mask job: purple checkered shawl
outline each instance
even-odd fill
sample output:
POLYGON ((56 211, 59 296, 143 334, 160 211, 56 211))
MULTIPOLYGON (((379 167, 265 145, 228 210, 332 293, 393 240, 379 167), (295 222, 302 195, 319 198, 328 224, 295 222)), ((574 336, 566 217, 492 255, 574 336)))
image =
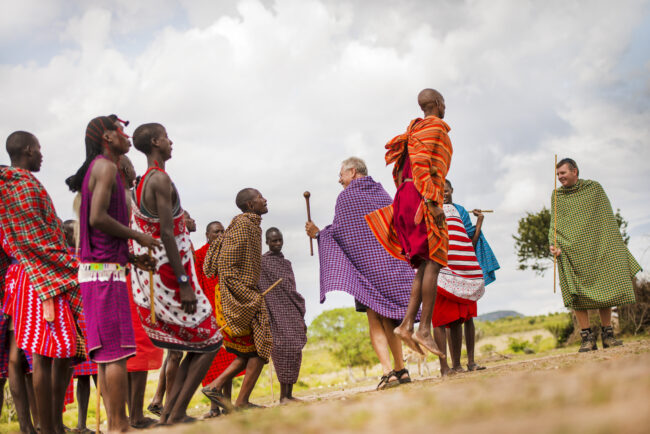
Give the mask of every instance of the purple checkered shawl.
POLYGON ((301 365, 301 352, 307 341, 304 317, 305 313, 305 300, 297 291, 294 275, 290 261, 284 258, 282 253, 275 254, 269 251, 262 255, 259 288, 262 293, 275 282, 282 277, 282 282, 265 296, 266 305, 269 315, 273 344, 271 354, 279 382, 286 384, 295 384, 298 378, 301 365))
POLYGON ((344 291, 380 315, 391 319, 402 320, 405 314, 415 273, 406 262, 395 259, 381 246, 367 225, 364 216, 373 211, 392 204, 392 199, 380 184, 374 181, 369 175, 352 181, 337 198, 333 223, 321 230, 318 242, 320 263, 320 284, 321 304, 325 301, 327 293, 333 291, 344 291))

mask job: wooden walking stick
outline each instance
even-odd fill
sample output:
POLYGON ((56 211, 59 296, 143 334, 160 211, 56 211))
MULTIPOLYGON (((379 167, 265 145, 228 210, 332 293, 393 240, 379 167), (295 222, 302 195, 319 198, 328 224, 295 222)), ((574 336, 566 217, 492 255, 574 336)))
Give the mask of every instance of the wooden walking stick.
MULTIPOLYGON (((280 278, 275 282, 260 295, 264 296, 268 293, 283 281, 283 278, 280 278)), ((226 324, 218 329, 218 332, 222 331, 225 328, 226 324)))
MULTIPOLYGON (((557 160, 557 154, 555 154, 554 177, 555 190, 554 191, 554 206, 553 204, 554 212, 554 238, 553 242, 554 244, 554 248, 557 249, 556 237, 557 233, 557 178, 556 174, 557 160)), ((553 253, 553 269, 554 279, 553 281, 554 285, 553 289, 556 294, 556 274, 557 256, 553 253)))
MULTIPOLYGON (((157 323, 156 322, 155 310, 154 303, 154 291, 153 272, 151 269, 149 272, 150 301, 150 322, 153 324, 157 323)), ((149 257, 152 258, 152 250, 150 247, 148 250, 149 257)))
POLYGON ((273 374, 273 367, 271 358, 269 358, 269 372, 270 382, 272 397, 272 404, 275 400, 274 395, 273 374))
MULTIPOLYGON (((303 195, 305 197, 306 203, 307 214, 308 222, 311 222, 310 209, 310 193, 309 191, 305 191, 303 195)), ((310 243, 310 255, 313 256, 313 238, 309 237, 310 243)))
POLYGON ((101 412, 101 407, 100 403, 101 399, 100 386, 100 380, 99 371, 97 376, 96 391, 96 433, 100 434, 101 412))

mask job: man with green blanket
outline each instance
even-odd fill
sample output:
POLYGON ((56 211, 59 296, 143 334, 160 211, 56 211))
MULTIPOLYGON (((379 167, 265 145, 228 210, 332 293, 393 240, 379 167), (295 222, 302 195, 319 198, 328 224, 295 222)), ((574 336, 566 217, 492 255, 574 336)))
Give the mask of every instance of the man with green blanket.
POLYGON ((596 336, 590 328, 588 313, 588 309, 598 309, 601 321, 603 347, 622 345, 622 341, 615 339, 611 322, 611 307, 636 303, 632 278, 642 269, 627 248, 622 238, 608 198, 600 184, 596 181, 579 179, 579 172, 576 162, 568 157, 557 163, 556 173, 562 186, 553 193, 551 203, 551 222, 549 234, 550 251, 557 259, 561 287, 564 304, 575 312, 581 331, 582 342, 579 351, 583 352, 597 350, 596 336), (557 224, 554 218, 557 207, 557 224))

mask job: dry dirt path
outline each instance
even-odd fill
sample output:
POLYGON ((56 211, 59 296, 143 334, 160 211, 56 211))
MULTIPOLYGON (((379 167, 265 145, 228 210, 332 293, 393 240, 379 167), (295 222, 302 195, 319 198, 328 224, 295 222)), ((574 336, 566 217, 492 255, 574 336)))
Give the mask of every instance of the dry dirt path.
POLYGON ((232 434, 248 432, 271 433, 292 433, 359 432, 390 433, 443 432, 447 434, 472 432, 481 433, 624 433, 650 433, 650 338, 626 342, 622 347, 583 354, 568 353, 528 359, 523 361, 492 364, 484 371, 462 374, 454 377, 425 379, 387 391, 377 392, 368 387, 305 396, 305 403, 245 412, 195 424, 152 430, 163 433, 177 432, 188 433, 218 432, 232 434))

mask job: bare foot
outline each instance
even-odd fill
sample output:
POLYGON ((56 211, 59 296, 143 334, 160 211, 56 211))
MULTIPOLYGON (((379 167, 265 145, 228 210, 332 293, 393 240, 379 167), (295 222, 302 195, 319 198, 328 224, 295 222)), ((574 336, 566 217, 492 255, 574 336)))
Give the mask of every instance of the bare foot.
POLYGON ((400 338, 408 347, 420 355, 424 355, 424 353, 420 347, 412 338, 413 330, 409 330, 402 328, 399 326, 394 329, 394 334, 400 338))
POLYGON ((201 417, 201 420, 211 419, 212 418, 219 417, 221 414, 221 410, 218 408, 214 409, 211 409, 201 417))
POLYGON ((280 400, 280 404, 282 405, 286 404, 302 402, 302 400, 294 397, 282 397, 280 400))
POLYGON ((147 417, 143 417, 142 419, 138 421, 134 421, 130 422, 131 427, 137 429, 146 429, 152 426, 158 422, 154 419, 147 417))
POLYGON ((447 366, 448 367, 441 368, 441 377, 453 376, 456 375, 456 372, 447 366))
POLYGON ((423 332, 419 329, 411 335, 414 342, 422 346, 435 355, 442 359, 446 359, 446 355, 439 350, 433 338, 430 333, 423 332))
POLYGON ((240 411, 246 410, 257 409, 266 408, 263 406, 257 405, 249 402, 241 404, 235 406, 235 410, 240 411))
POLYGON ((457 366, 459 367, 455 367, 451 369, 456 373, 462 373, 466 372, 465 369, 462 368, 462 366, 457 366))
POLYGON ((169 425, 174 424, 178 424, 193 423, 198 421, 199 420, 195 418, 187 415, 182 415, 177 418, 173 418, 172 420, 171 416, 167 421, 169 425))

